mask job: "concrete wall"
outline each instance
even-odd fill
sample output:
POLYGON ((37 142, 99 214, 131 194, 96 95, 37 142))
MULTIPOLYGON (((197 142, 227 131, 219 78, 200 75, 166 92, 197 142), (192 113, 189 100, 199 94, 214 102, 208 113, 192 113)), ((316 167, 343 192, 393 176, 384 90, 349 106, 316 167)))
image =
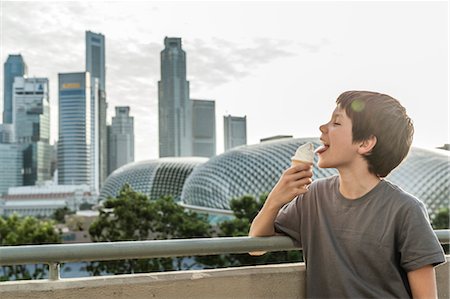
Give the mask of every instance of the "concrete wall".
MULTIPOLYGON (((67 279, 56 281, 49 281, 45 280, 37 281, 5 282, 0 284, 0 298, 4 299, 41 298, 51 299, 55 298, 74 299, 92 298, 99 299, 115 299, 168 298, 181 298, 185 299, 194 298, 305 298, 305 267, 302 263, 247 267, 206 270, 184 271, 149 274, 123 275, 114 276, 67 279)), ((439 298, 450 298, 449 291, 449 280, 450 264, 447 263, 436 268, 439 298)), ((450 256, 446 256, 449 261, 450 256)))

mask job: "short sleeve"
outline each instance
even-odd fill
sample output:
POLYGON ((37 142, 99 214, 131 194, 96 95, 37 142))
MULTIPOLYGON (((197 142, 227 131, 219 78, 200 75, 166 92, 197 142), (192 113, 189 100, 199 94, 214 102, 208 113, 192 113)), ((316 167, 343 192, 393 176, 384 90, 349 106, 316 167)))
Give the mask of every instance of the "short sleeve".
POLYGON ((284 234, 288 236, 292 239, 296 247, 301 247, 301 236, 300 232, 301 214, 301 207, 300 202, 304 195, 300 195, 287 204, 279 211, 274 223, 276 232, 284 234))
POLYGON ((399 234, 400 234, 398 247, 400 256, 400 264, 407 272, 415 270, 427 265, 436 265, 445 262, 445 257, 440 243, 431 226, 426 209, 423 203, 417 201, 415 204, 410 206, 405 213, 399 234))

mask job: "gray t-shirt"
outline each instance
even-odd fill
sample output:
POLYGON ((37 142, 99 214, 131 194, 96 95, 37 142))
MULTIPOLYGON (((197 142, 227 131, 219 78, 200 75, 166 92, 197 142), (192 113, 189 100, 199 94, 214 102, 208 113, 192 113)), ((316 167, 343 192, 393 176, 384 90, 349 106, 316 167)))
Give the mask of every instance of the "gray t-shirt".
POLYGON ((406 273, 430 264, 434 265, 444 262, 445 258, 440 244, 431 227, 424 204, 417 199, 386 180, 381 180, 379 184, 361 198, 354 200, 345 199, 339 191, 339 176, 334 176, 329 178, 317 180, 311 185, 307 193, 298 197, 283 207, 279 212, 275 222, 275 230, 290 236, 296 245, 302 247, 306 265, 307 298, 411 298, 411 292, 406 273))

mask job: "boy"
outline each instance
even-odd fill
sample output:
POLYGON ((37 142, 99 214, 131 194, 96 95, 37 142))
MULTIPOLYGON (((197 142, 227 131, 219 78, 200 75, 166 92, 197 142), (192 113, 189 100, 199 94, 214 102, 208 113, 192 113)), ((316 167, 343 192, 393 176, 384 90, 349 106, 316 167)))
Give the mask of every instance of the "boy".
POLYGON ((320 126, 322 146, 316 151, 319 157, 318 166, 324 168, 337 168, 339 175, 311 182, 312 172, 311 167, 301 165, 288 167, 270 193, 263 207, 251 225, 249 236, 270 236, 280 233, 290 236, 296 245, 303 248, 306 265, 306 278, 307 298, 437 298, 434 266, 445 261, 442 249, 430 225, 425 207, 422 202, 384 179, 406 156, 412 143, 413 125, 404 108, 398 101, 387 95, 364 91, 348 91, 338 97, 336 107, 329 122, 320 126))

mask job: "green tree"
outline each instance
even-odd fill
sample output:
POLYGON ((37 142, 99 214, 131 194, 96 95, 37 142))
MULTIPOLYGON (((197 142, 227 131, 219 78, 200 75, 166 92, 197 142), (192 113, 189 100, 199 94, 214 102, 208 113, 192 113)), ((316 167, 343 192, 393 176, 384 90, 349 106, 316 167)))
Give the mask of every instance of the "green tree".
MULTIPOLYGON (((28 217, 20 218, 16 213, 7 218, 0 217, 0 246, 19 245, 61 243, 61 233, 56 231, 53 221, 43 221, 33 217, 28 217)), ((2 266, 3 273, 0 277, 0 281, 8 280, 31 279, 36 279, 43 278, 46 274, 48 270, 46 265, 34 265, 34 271, 30 271, 33 266, 19 265, 13 266, 2 266)))
POLYGON ((65 221, 65 215, 68 215, 73 214, 75 213, 68 208, 69 207, 63 207, 65 208, 60 208, 56 209, 52 216, 52 220, 53 219, 58 223, 64 223, 65 221))
MULTIPOLYGON (((434 229, 449 229, 450 227, 450 207, 447 207, 439 209, 432 220, 432 225, 434 229)), ((449 254, 450 250, 450 245, 448 244, 443 244, 442 247, 446 254, 449 254)))
MULTIPOLYGON (((171 197, 165 197, 155 200, 151 200, 143 194, 135 192, 127 183, 121 190, 116 198, 109 198, 104 202, 104 206, 100 211, 98 219, 90 225, 89 232, 94 242, 144 240, 154 240, 178 238, 210 237, 210 227, 206 218, 193 212, 187 211, 175 202, 171 197)), ((93 262, 87 266, 87 270, 96 276, 102 273, 110 273, 117 274, 187 269, 195 265, 195 260, 191 259, 189 265, 186 258, 158 258, 156 259, 133 259, 121 261, 93 262)))
POLYGON ((439 209, 432 220, 432 224, 434 229, 449 229, 450 227, 450 211, 449 207, 447 207, 439 209))

